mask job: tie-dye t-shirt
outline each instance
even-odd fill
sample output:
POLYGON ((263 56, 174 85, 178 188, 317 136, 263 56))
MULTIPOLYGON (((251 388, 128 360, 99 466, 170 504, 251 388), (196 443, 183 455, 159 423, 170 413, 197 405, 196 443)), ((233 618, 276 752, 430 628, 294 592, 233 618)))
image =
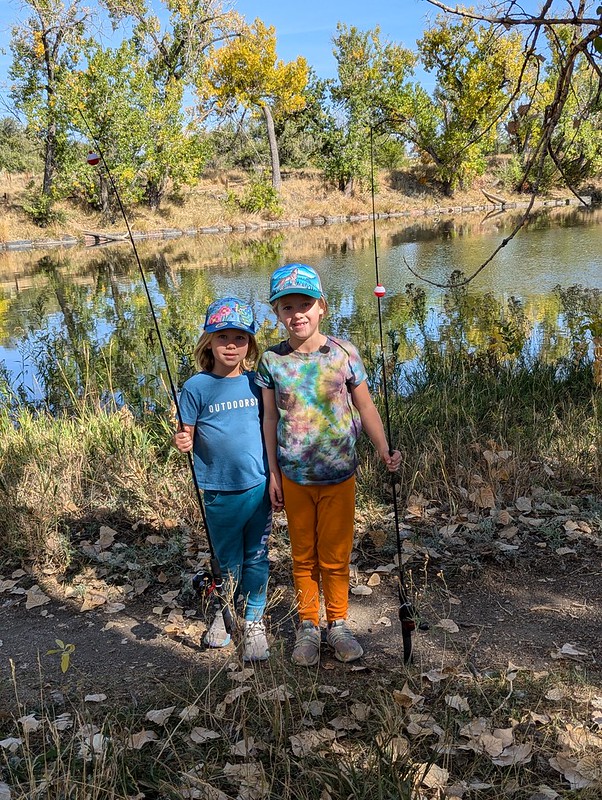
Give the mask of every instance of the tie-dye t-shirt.
POLYGON ((309 354, 293 351, 286 340, 266 351, 261 357, 255 380, 260 387, 274 389, 279 418, 277 427, 278 463, 285 476, 298 484, 311 485, 339 483, 351 477, 357 466, 355 444, 361 430, 360 415, 352 403, 350 388, 363 382, 367 377, 365 368, 356 348, 349 342, 328 337, 326 343, 317 351, 309 354))

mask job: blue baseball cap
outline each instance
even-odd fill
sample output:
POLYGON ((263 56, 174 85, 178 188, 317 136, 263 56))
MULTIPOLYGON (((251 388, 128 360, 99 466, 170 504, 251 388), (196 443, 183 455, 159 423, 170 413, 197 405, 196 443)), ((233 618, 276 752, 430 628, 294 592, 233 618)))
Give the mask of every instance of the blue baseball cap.
POLYGON ((320 278, 316 270, 307 265, 296 263, 283 265, 273 273, 270 280, 270 293, 269 302, 272 303, 280 297, 290 294, 302 294, 317 298, 323 297, 323 293, 320 278))
POLYGON ((208 306, 205 319, 204 330, 207 333, 211 333, 221 330, 231 328, 238 329, 253 335, 255 334, 255 324, 252 306, 235 297, 225 297, 214 301, 208 306))

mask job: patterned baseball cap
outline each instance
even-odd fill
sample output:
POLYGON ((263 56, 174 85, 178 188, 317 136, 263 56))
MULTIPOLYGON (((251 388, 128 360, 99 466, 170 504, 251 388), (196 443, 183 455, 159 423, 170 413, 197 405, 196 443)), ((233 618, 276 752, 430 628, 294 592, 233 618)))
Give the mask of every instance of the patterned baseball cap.
POLYGON ((319 275, 312 267, 298 263, 283 265, 272 274, 270 282, 270 293, 269 302, 272 303, 280 297, 290 294, 302 294, 317 298, 323 297, 323 293, 319 275))
POLYGON ((225 329, 232 328, 241 330, 253 335, 255 334, 255 324, 252 306, 235 297, 225 297, 214 301, 208 306, 205 319, 204 330, 207 333, 211 333, 225 329))

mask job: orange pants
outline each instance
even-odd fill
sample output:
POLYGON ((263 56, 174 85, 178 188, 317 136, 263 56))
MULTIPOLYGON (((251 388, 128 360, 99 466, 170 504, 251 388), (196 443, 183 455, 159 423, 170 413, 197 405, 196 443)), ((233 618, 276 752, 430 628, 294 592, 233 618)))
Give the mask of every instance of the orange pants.
POLYGON ((293 575, 300 621, 310 620, 319 626, 320 588, 321 581, 328 622, 346 618, 348 607, 349 577, 349 561, 353 543, 355 500, 355 475, 341 483, 329 485, 299 485, 282 475, 283 490, 293 561, 293 575))

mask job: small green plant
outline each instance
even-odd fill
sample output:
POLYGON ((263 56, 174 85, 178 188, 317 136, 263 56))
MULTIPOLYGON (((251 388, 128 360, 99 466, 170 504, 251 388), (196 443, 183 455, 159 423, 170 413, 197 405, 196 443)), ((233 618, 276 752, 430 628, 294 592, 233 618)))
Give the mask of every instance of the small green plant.
POLYGON ((267 211, 276 216, 282 214, 283 210, 278 193, 267 180, 261 178, 252 182, 242 197, 238 199, 238 204, 241 209, 253 213, 267 211))
POLYGON ((75 652, 76 646, 70 643, 66 643, 59 639, 55 639, 57 647, 47 651, 47 655, 60 655, 60 667, 62 673, 66 673, 70 666, 71 655, 75 652))
POLYGON ((43 228, 55 223, 64 223, 66 220, 66 215, 61 211, 54 207, 55 202, 55 198, 49 195, 41 193, 30 195, 29 200, 23 205, 23 209, 31 218, 36 225, 43 228))

